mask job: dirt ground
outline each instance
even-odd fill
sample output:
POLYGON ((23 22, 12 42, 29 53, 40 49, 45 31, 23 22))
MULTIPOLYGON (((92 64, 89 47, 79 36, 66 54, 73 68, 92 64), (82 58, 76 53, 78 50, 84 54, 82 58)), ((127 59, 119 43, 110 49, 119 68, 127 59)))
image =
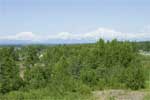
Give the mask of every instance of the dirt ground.
POLYGON ((102 91, 97 91, 93 92, 93 93, 96 98, 96 100, 143 100, 144 99, 144 95, 145 96, 150 92, 138 91, 134 91, 120 90, 106 90, 102 91))

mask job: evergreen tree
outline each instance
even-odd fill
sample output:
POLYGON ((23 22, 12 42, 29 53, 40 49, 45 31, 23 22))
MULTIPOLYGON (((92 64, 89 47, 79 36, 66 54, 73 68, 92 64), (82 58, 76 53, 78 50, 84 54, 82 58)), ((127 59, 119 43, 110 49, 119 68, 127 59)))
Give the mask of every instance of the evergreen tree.
POLYGON ((14 52, 13 49, 7 48, 5 48, 1 50, 1 55, 2 59, 1 57, 0 68, 0 80, 1 78, 0 83, 1 83, 0 92, 2 93, 6 93, 12 90, 16 90, 19 89, 19 88, 22 84, 21 77, 20 79, 19 72, 19 66, 17 66, 15 60, 14 61, 14 56, 12 56, 12 52, 14 52))

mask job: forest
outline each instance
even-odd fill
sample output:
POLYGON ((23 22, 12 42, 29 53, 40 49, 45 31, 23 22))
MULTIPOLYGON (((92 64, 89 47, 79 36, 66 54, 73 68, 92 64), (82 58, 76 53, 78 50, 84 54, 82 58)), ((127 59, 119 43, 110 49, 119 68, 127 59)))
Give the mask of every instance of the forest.
POLYGON ((150 81, 147 82, 148 77, 150 70, 150 65, 143 64, 143 59, 147 59, 144 56, 139 54, 139 50, 150 51, 150 42, 142 42, 116 41, 118 40, 106 41, 101 39, 95 43, 87 44, 72 44, 50 45, 38 45, 16 46, 1 46, 0 49, 0 100, 53 100, 92 100, 92 91, 102 90, 109 89, 122 89, 137 90, 146 89, 148 84, 150 84, 150 81))

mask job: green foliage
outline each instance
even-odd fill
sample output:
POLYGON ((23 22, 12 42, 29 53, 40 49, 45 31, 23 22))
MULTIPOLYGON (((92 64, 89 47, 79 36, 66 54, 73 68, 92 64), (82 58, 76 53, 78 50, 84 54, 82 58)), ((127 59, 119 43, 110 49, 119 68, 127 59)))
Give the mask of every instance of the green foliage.
POLYGON ((0 94, 0 100, 93 100, 94 97, 90 94, 82 94, 78 92, 65 92, 64 95, 59 94, 57 90, 55 88, 55 92, 54 90, 51 89, 53 88, 46 87, 46 88, 34 89, 31 90, 26 92, 20 91, 11 92, 2 96, 0 94))
POLYGON ((93 90, 98 89, 125 88, 129 88, 134 90, 144 88, 145 86, 145 76, 143 70, 143 66, 139 55, 132 43, 128 42, 121 42, 116 40, 110 41, 105 42, 104 40, 100 39, 97 43, 91 44, 64 45, 48 46, 43 47, 39 46, 29 46, 21 47, 16 51, 12 49, 5 48, 0 50, 1 57, 0 58, 0 66, 1 70, 0 74, 2 79, 0 82, 0 88, 2 93, 20 89, 19 92, 12 94, 10 92, 9 96, 14 95, 20 99, 24 99, 28 98, 37 99, 41 98, 42 99, 49 95, 53 97, 57 96, 69 98, 71 97, 65 97, 69 94, 77 94, 88 95, 93 90), (40 89, 46 93, 44 97, 44 94, 40 95, 40 89), (22 71, 23 77, 19 76, 22 71), (17 65, 23 65, 22 68, 17 65), (32 95, 37 95, 35 97, 32 95), (26 92, 30 92, 29 94, 26 92))
POLYGON ((144 76, 144 72, 141 68, 141 65, 139 68, 139 66, 135 64, 136 65, 133 65, 127 68, 124 74, 125 74, 125 78, 124 81, 127 87, 132 88, 130 89, 136 90, 140 88, 144 88, 145 84, 144 85, 145 81, 145 77, 142 76, 144 76))
POLYGON ((1 56, 0 69, 0 80, 1 78, 0 82, 1 86, 0 84, 0 92, 2 93, 6 93, 12 90, 17 90, 21 87, 22 83, 22 81, 20 77, 19 76, 19 67, 16 65, 14 56, 13 53, 14 55, 13 51, 14 52, 12 48, 3 48, 5 49, 1 49, 0 54, 1 52, 1 56))
POLYGON ((97 85, 98 77, 97 79, 96 71, 92 69, 89 69, 85 68, 87 69, 82 69, 81 71, 81 75, 80 76, 82 81, 86 84, 92 87, 92 86, 97 85))
POLYGON ((136 44, 136 48, 139 50, 148 51, 150 51, 150 41, 146 41, 142 42, 133 43, 136 44))
POLYGON ((26 84, 27 87, 34 88, 38 88, 45 87, 47 83, 51 78, 51 68, 49 67, 42 66, 36 65, 38 66, 34 66, 30 69, 27 69, 25 72, 24 80, 26 84))
POLYGON ((35 66, 33 65, 39 61, 39 56, 38 58, 40 51, 41 50, 37 47, 33 46, 25 46, 27 47, 23 47, 21 51, 21 55, 20 53, 21 57, 20 57, 22 61, 23 59, 24 64, 26 67, 30 67, 35 66))

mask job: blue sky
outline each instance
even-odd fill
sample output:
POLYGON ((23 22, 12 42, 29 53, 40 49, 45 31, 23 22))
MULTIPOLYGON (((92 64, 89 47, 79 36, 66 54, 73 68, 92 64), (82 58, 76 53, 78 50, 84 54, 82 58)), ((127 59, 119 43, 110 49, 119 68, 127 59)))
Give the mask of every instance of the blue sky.
MULTIPOLYGON (((118 32, 122 33, 131 34, 142 34, 137 37, 136 36, 132 36, 132 39, 136 40, 142 35, 144 41, 145 37, 147 41, 149 38, 144 35, 150 35, 150 0, 0 0, 0 37, 5 39, 7 37, 12 37, 19 34, 21 38, 28 38, 24 36, 34 37, 34 35, 38 35, 37 37, 44 35, 53 35, 50 37, 54 37, 58 35, 63 36, 67 39, 75 35, 79 36, 87 34, 94 34, 94 32, 100 29, 103 29, 103 34, 107 33, 111 34, 107 30, 115 31, 111 33, 114 34, 118 32)), ((100 36, 99 34, 94 36, 100 36)), ((126 36, 130 38, 130 37, 128 35, 126 36)), ((58 37, 54 39, 59 39, 58 37)))

